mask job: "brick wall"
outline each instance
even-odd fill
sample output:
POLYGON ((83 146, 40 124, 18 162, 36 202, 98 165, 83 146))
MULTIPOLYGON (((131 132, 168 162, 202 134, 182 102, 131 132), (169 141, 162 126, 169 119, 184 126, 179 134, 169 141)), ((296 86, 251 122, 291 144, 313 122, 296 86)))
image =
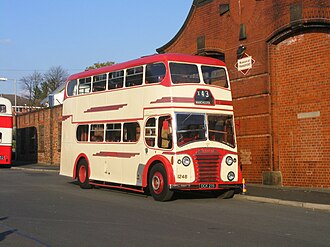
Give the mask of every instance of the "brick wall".
POLYGON ((20 161, 32 162, 47 163, 45 164, 59 165, 60 159, 60 141, 61 133, 62 111, 62 106, 55 106, 57 107, 43 109, 36 111, 22 114, 17 116, 17 159, 20 161))
POLYGON ((322 33, 308 33, 289 38, 277 45, 271 46, 271 65, 273 93, 272 105, 274 114, 274 137, 277 146, 276 157, 274 164, 278 170, 282 171, 284 185, 330 187, 330 90, 329 68, 330 60, 329 54, 330 46, 330 34, 322 33))
MULTIPOLYGON (((329 36, 330 20, 330 3, 326 0, 275 0, 271 1, 253 0, 240 1, 228 0, 214 0, 207 4, 198 5, 199 1, 195 1, 184 25, 178 34, 168 43, 156 51, 163 52, 172 52, 194 54, 208 54, 208 52, 218 52, 224 54, 232 85, 233 99, 237 133, 238 147, 244 175, 248 182, 263 183, 263 173, 281 171, 283 175, 283 185, 291 185, 325 187, 330 187, 330 182, 326 177, 330 167, 329 158, 329 141, 328 122, 329 117, 326 113, 329 106, 329 95, 324 92, 329 92, 328 72, 315 70, 315 67, 324 69, 329 63, 329 58, 324 55, 329 53, 329 36), (294 142, 295 148, 290 149, 290 155, 295 157, 295 163, 283 159, 286 154, 288 141, 283 133, 283 120, 279 121, 280 115, 287 114, 284 109, 290 112, 291 107, 302 112, 314 111, 310 105, 305 109, 289 96, 294 92, 286 89, 287 80, 296 81, 295 85, 300 84, 304 88, 302 92, 306 91, 312 95, 310 104, 318 105, 322 108, 321 117, 314 121, 313 126, 319 124, 318 130, 319 136, 315 141, 313 148, 301 149, 300 145, 307 145, 294 142), (246 48, 246 53, 251 56, 255 61, 252 69, 245 76, 234 67, 237 60, 237 49, 242 43, 246 48), (317 145, 322 146, 320 155, 325 162, 316 165, 315 162, 306 169, 306 163, 301 158, 297 160, 298 155, 307 152, 311 155, 317 145), (296 42, 296 49, 301 52, 301 56, 295 56, 290 50, 290 46, 285 45, 295 39, 300 39, 300 33, 314 33, 319 38, 314 42, 296 42), (309 82, 317 73, 323 82, 322 86, 323 93, 311 90, 309 82), (220 7, 224 4, 228 4, 230 11, 220 15, 220 7), (325 175, 317 182, 309 177, 315 177, 316 171, 325 175), (280 109, 276 109, 277 92, 280 88, 280 109), (246 36, 240 38, 240 30, 241 26, 245 26, 246 36), (205 40, 202 49, 197 41, 201 36, 205 40), (317 99, 320 94, 325 100, 320 106, 317 99), (320 26, 326 26, 322 30, 313 26, 316 22, 320 26), (305 67, 305 72, 302 78, 301 67, 305 67), (296 177, 292 173, 300 173, 296 177), (285 78, 282 85, 281 78, 285 78), (303 172, 297 172, 297 168, 303 172), (311 55, 313 62, 311 66, 311 55)), ((303 120, 292 126, 294 130, 292 134, 296 136, 301 129, 307 128, 303 120)), ((308 134, 300 135, 300 138, 310 139, 316 128, 308 134)), ((297 118, 297 112, 290 114, 297 118)))

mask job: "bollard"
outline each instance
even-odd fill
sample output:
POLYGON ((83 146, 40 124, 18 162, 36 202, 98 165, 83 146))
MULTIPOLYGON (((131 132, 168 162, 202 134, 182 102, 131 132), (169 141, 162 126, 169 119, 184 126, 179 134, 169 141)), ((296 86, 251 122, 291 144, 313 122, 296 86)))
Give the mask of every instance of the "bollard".
POLYGON ((242 180, 242 183, 243 187, 242 194, 245 194, 247 191, 244 177, 242 180))

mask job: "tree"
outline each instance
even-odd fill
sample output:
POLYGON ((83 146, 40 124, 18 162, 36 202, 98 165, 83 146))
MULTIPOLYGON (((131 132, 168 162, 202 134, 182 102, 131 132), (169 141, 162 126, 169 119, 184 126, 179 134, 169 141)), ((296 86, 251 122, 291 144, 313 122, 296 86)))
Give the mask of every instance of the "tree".
POLYGON ((57 88, 62 84, 64 84, 66 80, 69 75, 67 71, 60 66, 56 66, 58 67, 51 67, 44 75, 44 81, 41 86, 42 93, 46 96, 57 88))
POLYGON ((24 77, 19 81, 22 81, 23 82, 24 94, 29 100, 29 105, 32 106, 36 106, 40 101, 40 96, 41 92, 39 87, 43 81, 44 78, 42 74, 36 71, 35 70, 32 74, 24 77))
POLYGON ((103 63, 98 62, 93 64, 92 66, 86 67, 85 71, 86 69, 86 71, 89 70, 95 69, 103 67, 108 66, 115 64, 115 62, 109 61, 105 62, 101 62, 103 63))
POLYGON ((19 81, 23 81, 23 87, 25 92, 24 94, 28 97, 30 106, 38 106, 42 100, 48 96, 48 95, 62 84, 64 84, 66 80, 69 75, 67 71, 60 66, 56 67, 51 67, 46 73, 42 74, 36 71, 29 75, 24 77, 19 81))

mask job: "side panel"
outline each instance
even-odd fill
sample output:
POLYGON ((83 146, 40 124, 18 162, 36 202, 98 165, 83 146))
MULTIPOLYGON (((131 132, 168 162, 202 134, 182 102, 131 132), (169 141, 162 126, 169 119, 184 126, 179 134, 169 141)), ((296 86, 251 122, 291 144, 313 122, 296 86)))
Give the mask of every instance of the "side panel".
POLYGON ((12 154, 12 129, 13 125, 11 116, 0 116, 0 164, 3 165, 7 165, 11 164, 12 154))
POLYGON ((12 148, 11 146, 4 146, 0 145, 0 165, 7 165, 11 164, 12 148))

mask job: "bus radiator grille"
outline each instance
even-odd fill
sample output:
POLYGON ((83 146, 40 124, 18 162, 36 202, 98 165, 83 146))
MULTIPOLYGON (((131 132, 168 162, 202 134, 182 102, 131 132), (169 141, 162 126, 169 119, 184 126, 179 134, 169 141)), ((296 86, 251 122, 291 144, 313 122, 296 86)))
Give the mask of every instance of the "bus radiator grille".
POLYGON ((213 152, 207 153, 203 152, 199 152, 194 156, 194 160, 196 165, 196 182, 206 183, 213 182, 219 182, 220 178, 219 173, 220 175, 220 166, 219 168, 220 160, 220 154, 217 152, 213 152))

